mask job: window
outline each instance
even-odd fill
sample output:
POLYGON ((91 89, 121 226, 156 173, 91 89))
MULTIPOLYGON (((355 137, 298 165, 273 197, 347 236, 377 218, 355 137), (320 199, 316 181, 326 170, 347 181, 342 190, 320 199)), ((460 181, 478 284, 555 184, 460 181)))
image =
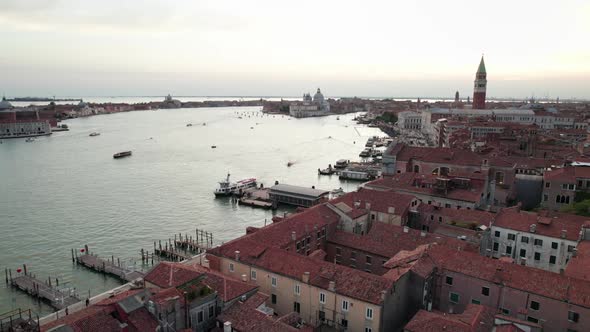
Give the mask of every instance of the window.
POLYGON ((439 216, 438 220, 440 224, 442 221, 442 217, 439 216))
POLYGON ((340 247, 336 247, 336 255, 339 256, 341 255, 341 248, 340 247))
POLYGON ((490 290, 488 287, 482 287, 482 295, 487 296, 489 296, 490 290))
POLYGON ((526 257, 526 250, 524 249, 520 249, 520 257, 526 257))
POLYGON ((277 287, 277 278, 273 276, 272 278, 271 276, 271 284, 273 287, 277 287))
POLYGON ((371 265, 372 259, 372 257, 370 256, 366 256, 366 263, 367 265, 371 265))
POLYGON ((542 246, 543 244, 543 240, 541 239, 535 239, 534 241, 534 245, 537 246, 542 246))
POLYGON ((547 194, 543 194, 543 201, 546 202, 548 201, 548 195, 547 194))
POLYGON ((372 328, 368 327, 365 327, 365 332, 372 332, 372 328))
POLYGON ((510 315, 510 310, 505 308, 499 307, 501 308, 499 308, 502 313, 502 314, 506 315, 510 315))
POLYGON ((215 307, 212 305, 207 309, 209 309, 208 312, 208 318, 213 318, 214 316, 215 307))
POLYGON ((493 245, 493 251, 498 251, 499 247, 499 243, 498 242, 494 242, 493 245))
POLYGON ((325 322, 325 312, 323 311, 319 311, 319 320, 323 322, 324 320, 325 322))
POLYGON ((494 236, 496 237, 500 237, 500 231, 495 231, 494 236))
POLYGON ((572 245, 568 245, 568 249, 567 251, 571 253, 572 252, 573 252, 575 248, 576 247, 572 245))
POLYGON ((578 322, 579 318, 579 314, 577 312, 569 311, 568 312, 568 320, 572 322, 578 322))
POLYGON ((300 313, 300 303, 298 302, 294 302, 294 305, 293 310, 298 313, 300 313))
POLYGON ((511 233, 509 233, 508 236, 508 240, 515 240, 515 234, 511 233))
POLYGON ((446 203, 445 206, 445 208, 451 208, 451 204, 446 203))
POLYGON ((271 297, 271 302, 272 304, 276 304, 277 302, 277 298, 276 294, 272 294, 271 297))
POLYGON ((530 316, 528 316, 527 319, 527 321, 535 323, 538 323, 539 321, 538 319, 530 316))
POLYGON ((539 310, 540 306, 540 303, 535 301, 531 301, 530 306, 531 309, 534 310, 539 310))
POLYGON ((197 323, 202 323, 204 319, 204 316, 203 311, 199 311, 197 315, 197 323))
POLYGON ((549 264, 555 264, 556 262, 556 256, 552 255, 551 255, 549 260, 549 264))
POLYGON ((471 302, 473 304, 477 304, 478 305, 482 303, 480 301, 476 299, 472 299, 471 302))
POLYGON ((460 297, 459 294, 452 292, 450 292, 449 297, 451 303, 455 303, 455 304, 459 302, 460 297))
POLYGON ((434 220, 434 215, 430 215, 430 220, 434 220))
POLYGON ((297 283, 294 287, 294 291, 295 295, 300 295, 300 285, 298 284, 297 283))
POLYGON ((552 242, 551 248, 554 249, 558 249, 558 243, 556 242, 552 242))
POLYGON ((346 319, 342 319, 341 322, 341 326, 346 328, 348 325, 348 321, 346 319))
POLYGON ((252 280, 256 280, 257 278, 257 271, 255 270, 251 270, 251 278, 252 280))
POLYGON ((342 303, 342 310, 344 311, 348 311, 349 306, 349 302, 347 300, 343 300, 342 303))
POLYGON ((326 302, 326 294, 322 292, 320 292, 319 297, 319 301, 321 304, 325 304, 326 302))
POLYGON ((453 285, 453 277, 447 276, 446 279, 446 284, 451 285, 453 285))
POLYGON ((368 307, 366 309, 366 319, 372 319, 373 317, 373 309, 368 307))
POLYGON ((529 243, 529 237, 525 236, 522 236, 521 238, 521 242, 524 243, 529 243))
POLYGON ((356 260, 356 252, 354 251, 352 251, 350 257, 351 260, 356 260))
POLYGON ((506 253, 507 255, 511 255, 512 251, 512 247, 511 246, 507 246, 506 249, 506 253))
POLYGON ((540 261, 541 259, 541 254, 537 252, 535 252, 534 255, 534 260, 536 261, 540 261))

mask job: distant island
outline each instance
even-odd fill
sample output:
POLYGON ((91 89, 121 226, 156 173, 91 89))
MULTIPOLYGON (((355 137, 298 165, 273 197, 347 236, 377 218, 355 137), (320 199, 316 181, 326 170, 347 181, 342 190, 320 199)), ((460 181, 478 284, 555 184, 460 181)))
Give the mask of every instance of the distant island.
POLYGON ((79 101, 83 100, 80 98, 57 98, 37 97, 17 97, 15 98, 7 98, 6 100, 13 102, 46 102, 57 101, 61 102, 68 101, 79 101))

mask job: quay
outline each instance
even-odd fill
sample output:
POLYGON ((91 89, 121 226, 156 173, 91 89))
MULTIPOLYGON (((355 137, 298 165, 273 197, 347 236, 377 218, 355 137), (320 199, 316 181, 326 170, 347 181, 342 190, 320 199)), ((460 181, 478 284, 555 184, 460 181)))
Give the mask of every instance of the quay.
POLYGON ((22 274, 20 268, 16 271, 20 274, 14 277, 13 278, 11 270, 5 268, 6 278, 7 282, 13 287, 21 290, 36 298, 43 300, 55 309, 59 310, 81 301, 79 297, 70 289, 59 289, 59 279, 55 278, 55 287, 52 283, 52 280, 49 276, 47 282, 39 280, 32 274, 27 271, 26 265, 23 265, 22 274))
POLYGON ((72 261, 100 273, 109 274, 119 278, 120 279, 128 282, 143 277, 143 273, 125 267, 121 265, 120 259, 117 259, 117 263, 115 263, 115 259, 113 255, 111 261, 100 258, 98 256, 89 253, 87 244, 85 245, 82 255, 78 256, 76 252, 72 248, 72 261))
POLYGON ((270 209, 274 207, 270 199, 269 192, 270 194, 270 188, 259 187, 261 188, 252 188, 246 189, 242 197, 238 201, 240 205, 244 205, 259 208, 270 209))

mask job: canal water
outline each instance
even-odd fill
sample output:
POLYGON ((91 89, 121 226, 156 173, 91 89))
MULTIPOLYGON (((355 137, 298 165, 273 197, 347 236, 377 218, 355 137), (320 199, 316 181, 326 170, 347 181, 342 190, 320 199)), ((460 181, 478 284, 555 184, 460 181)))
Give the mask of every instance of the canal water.
MULTIPOLYGON (((357 161, 368 136, 383 135, 378 129, 361 126, 352 121, 355 114, 317 118, 298 119, 277 115, 263 115, 259 107, 236 108, 207 108, 145 111, 96 116, 63 121, 72 129, 68 132, 60 132, 28 142, 23 139, 4 140, 0 147, 0 267, 15 270, 24 264, 41 279, 59 278, 61 287, 75 288, 82 296, 103 292, 120 284, 116 279, 98 274, 72 264, 70 249, 80 250, 87 243, 91 251, 105 257, 118 256, 128 265, 141 265, 140 248, 153 249, 153 241, 166 240, 179 232, 193 234, 196 228, 212 232, 215 244, 243 235, 247 226, 263 226, 275 213, 282 214, 284 209, 275 212, 234 205, 227 199, 216 199, 212 192, 229 171, 234 180, 254 176, 267 187, 278 182, 331 190, 341 187, 346 191, 356 190, 358 183, 340 181, 337 176, 319 177, 316 170, 343 158, 357 161), (113 153, 132 149, 133 156, 121 159, 113 159, 113 153), (88 137, 95 130, 100 136, 88 137)), ((0 289, 0 313, 16 308, 30 308, 42 315, 54 311, 45 304, 36 302, 22 292, 13 290, 2 282, 0 289)))

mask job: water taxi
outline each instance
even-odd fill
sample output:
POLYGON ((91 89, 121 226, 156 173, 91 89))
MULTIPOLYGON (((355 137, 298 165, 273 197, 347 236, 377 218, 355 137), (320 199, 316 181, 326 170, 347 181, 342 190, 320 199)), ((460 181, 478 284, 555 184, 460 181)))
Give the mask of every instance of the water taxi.
POLYGON ((113 158, 117 159, 120 158, 127 157, 132 155, 132 151, 122 151, 124 152, 120 152, 113 155, 113 158))

